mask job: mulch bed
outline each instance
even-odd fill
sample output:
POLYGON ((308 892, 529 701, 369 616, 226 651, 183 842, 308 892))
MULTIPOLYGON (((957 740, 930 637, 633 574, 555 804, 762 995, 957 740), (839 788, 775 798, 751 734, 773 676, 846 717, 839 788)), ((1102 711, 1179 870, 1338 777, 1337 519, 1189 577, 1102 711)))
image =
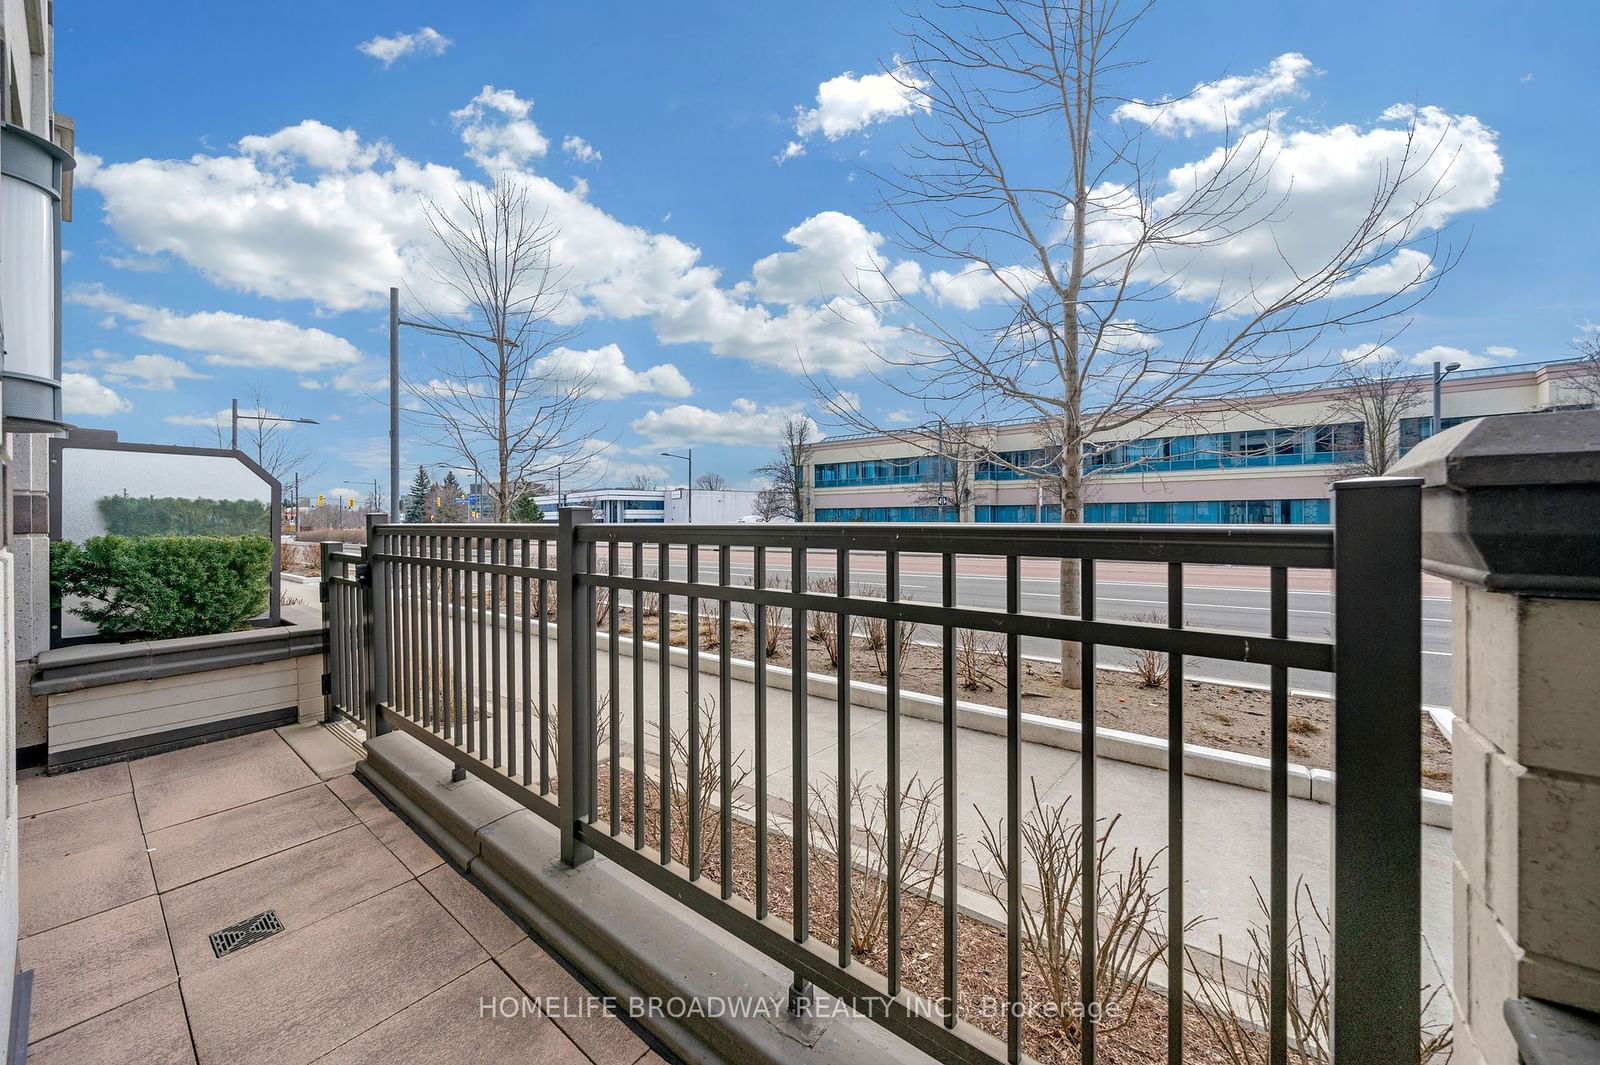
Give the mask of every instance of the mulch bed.
MULTIPOLYGON (((1269 692, 1186 680, 1184 697, 1186 742, 1269 758, 1270 728, 1269 692)), ((1096 721, 1099 726, 1160 738, 1168 736, 1167 685, 1145 686, 1135 674, 1103 668, 1097 670, 1096 721)), ((1288 750, 1293 761, 1314 768, 1331 769, 1333 701, 1290 695, 1288 750)), ((1063 720, 1080 720, 1080 690, 1061 685, 1058 671, 1041 662, 1023 662, 1023 709, 1027 712, 1063 720)), ((958 696, 965 701, 1005 708, 1007 692, 1003 654, 980 648, 977 670, 969 673, 958 696)), ((1452 788, 1452 747, 1425 713, 1420 723, 1423 751, 1421 786, 1447 792, 1452 788)), ((902 658, 901 689, 938 696, 942 679, 941 648, 912 643, 902 658)), ((851 674, 854 679, 877 684, 885 682, 875 655, 861 636, 852 641, 851 674)), ((730 655, 754 661, 754 628, 741 617, 731 623, 730 655)), ((807 641, 807 670, 818 674, 837 675, 826 648, 814 638, 807 641)), ((767 662, 787 668, 792 664, 791 642, 786 628, 767 662)), ((671 623, 673 646, 687 645, 688 619, 680 614, 671 623)), ((715 651, 715 624, 702 627, 701 651, 715 651)), ((646 616, 643 637, 657 639, 658 619, 646 616)), ((620 632, 632 631, 629 609, 619 613, 620 632)))
MULTIPOLYGON (((1004 931, 960 913, 957 918, 957 1017, 1003 1041, 1006 1036, 1003 1004, 1006 985, 1006 941, 1004 931)), ((900 946, 903 984, 907 990, 937 1001, 944 995, 943 908, 937 900, 925 900, 906 894, 902 901, 903 925, 900 946)), ((1113 1065, 1166 1061, 1167 1000, 1158 990, 1146 990, 1120 1025, 1102 1027, 1097 1046, 1097 1059, 1113 1065)), ((1022 1001, 1028 1008, 1022 1034, 1023 1051, 1043 1063, 1076 1063, 1081 1061, 1077 1048, 1048 1016, 1049 993, 1024 949, 1022 1001)), ((837 864, 831 855, 813 845, 809 861, 808 906, 811 937, 833 948, 838 944, 837 864)), ((794 844, 782 832, 768 829, 768 903, 771 914, 793 924, 794 910, 793 878, 794 844)), ((753 902, 756 889, 756 829, 736 818, 733 822, 732 875, 735 895, 753 902)), ((1196 1010, 1185 1006, 1185 1060, 1199 1062, 1229 1061, 1196 1010)), ((702 814, 702 877, 720 885, 720 833, 715 813, 702 814)), ((660 844, 659 788, 648 775, 645 784, 645 852, 657 856, 660 844)), ((633 837, 632 774, 625 769, 617 775, 622 798, 619 821, 624 838, 633 837)), ((855 960, 882 974, 887 970, 890 945, 884 933, 868 951, 855 955, 855 960)), ((860 900, 881 889, 882 881, 859 868, 852 872, 852 893, 860 900)), ((674 859, 685 862, 686 810, 674 807, 674 859)), ((609 826, 609 770, 602 766, 598 784, 600 824, 609 826)))

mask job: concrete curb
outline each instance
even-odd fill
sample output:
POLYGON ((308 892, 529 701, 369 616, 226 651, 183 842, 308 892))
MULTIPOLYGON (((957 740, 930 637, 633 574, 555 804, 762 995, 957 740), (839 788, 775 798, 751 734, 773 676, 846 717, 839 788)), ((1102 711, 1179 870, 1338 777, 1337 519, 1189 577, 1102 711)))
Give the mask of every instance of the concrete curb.
MULTIPOLYGON (((1271 762, 1266 758, 1188 743, 1184 744, 1185 775, 1263 791, 1271 790, 1271 762)), ((1099 757, 1166 770, 1170 748, 1166 739, 1100 727, 1095 732, 1099 757)), ((1082 748, 1081 724, 1023 712, 1023 740, 1076 752, 1082 748)), ((1331 805, 1335 783, 1331 771, 1292 764, 1288 768, 1289 796, 1331 805)), ((1003 737, 1007 731, 1006 711, 957 699, 957 726, 1003 737)), ((1451 794, 1421 788, 1422 824, 1449 830, 1453 807, 1451 794)), ((929 721, 943 721, 943 702, 938 697, 901 690, 900 713, 929 721)), ((851 704, 886 712, 889 698, 886 686, 852 679, 850 687, 851 704)), ((818 673, 806 673, 807 693, 814 698, 837 699, 837 679, 818 673)), ((767 665, 769 689, 792 691, 794 673, 787 667, 767 665)), ((756 670, 754 661, 729 657, 729 674, 735 679, 753 683, 756 670)), ((698 671, 715 675, 722 668, 719 655, 701 651, 698 671)), ((688 669, 688 649, 672 647, 669 652, 673 666, 688 669)), ((659 660, 659 643, 640 641, 645 661, 659 660)), ((620 637, 618 650, 631 658, 633 637, 620 637)), ((597 649, 609 649, 609 635, 603 631, 596 633, 597 649)))
POLYGON ((357 773, 403 812, 560 955, 690 1065, 724 1065, 729 1061, 759 1065, 838 1065, 877 1060, 896 1065, 934 1065, 934 1060, 865 1018, 832 1011, 823 1019, 801 1021, 776 1008, 770 1015, 716 1016, 705 1010, 674 1017, 669 1003, 742 1003, 763 1000, 782 1006, 792 976, 787 970, 660 892, 642 890, 638 881, 602 857, 572 869, 559 862, 559 836, 555 827, 479 780, 449 785, 450 762, 405 734, 391 733, 368 740, 368 759, 357 766, 357 773), (641 1014, 636 1006, 654 1002, 665 1008, 641 1014))

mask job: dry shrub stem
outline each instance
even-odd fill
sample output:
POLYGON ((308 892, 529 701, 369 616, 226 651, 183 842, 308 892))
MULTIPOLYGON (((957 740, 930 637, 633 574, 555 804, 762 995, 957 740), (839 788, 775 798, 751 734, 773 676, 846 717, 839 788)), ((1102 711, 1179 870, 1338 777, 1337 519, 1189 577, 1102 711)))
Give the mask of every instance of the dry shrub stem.
MULTIPOLYGON (((1211 1034, 1228 1065, 1266 1065, 1269 1059, 1268 1032, 1271 998, 1270 909, 1255 880, 1251 878, 1261 916, 1247 931, 1251 951, 1243 964, 1244 975, 1230 981, 1226 966, 1207 965, 1186 950, 1190 978, 1186 997, 1211 1034)), ((1287 976, 1286 1019, 1290 1061, 1296 1065, 1328 1065, 1331 1060, 1331 961, 1323 947, 1332 933, 1325 913, 1302 877, 1296 881, 1287 932, 1287 976)), ((1454 1036, 1449 1025, 1425 1024, 1420 1034, 1419 1057, 1420 1065, 1447 1060, 1454 1036)), ((1425 985, 1421 989, 1423 1012, 1431 1005, 1441 988, 1425 985)), ((1226 957, 1220 935, 1217 942, 1217 957, 1226 957)))
MULTIPOLYGON (((1030 779, 1033 801, 1020 826, 1024 862, 1035 866, 1038 892, 1023 891, 1020 918, 1022 948, 1028 963, 1047 990, 1058 1030, 1071 1046, 1082 1045, 1084 1019, 1080 1010, 1085 907, 1083 903, 1084 839, 1082 824, 1067 813, 1068 800, 1047 805, 1040 797, 1036 780, 1030 779)), ((1144 857, 1135 847, 1125 864, 1119 863, 1110 840, 1121 815, 1108 819, 1091 852, 1096 876, 1097 943, 1094 961, 1097 998, 1102 1007, 1095 1029, 1108 1036, 1133 1020, 1153 965, 1164 956, 1162 889, 1155 886, 1152 864, 1162 851, 1144 857)), ((978 809, 982 828, 977 856, 985 891, 1004 909, 1007 904, 1007 875, 1010 867, 1004 819, 992 822, 978 809)))
MULTIPOLYGON (((855 957, 864 958, 877 952, 887 928, 891 884, 899 883, 903 897, 908 895, 919 902, 902 923, 902 934, 916 928, 928 911, 933 888, 942 871, 942 848, 938 847, 940 784, 923 785, 915 774, 901 786, 899 797, 900 821, 898 860, 891 870, 887 788, 868 784, 868 774, 859 772, 852 776, 849 788, 851 839, 846 858, 856 869, 852 877, 850 946, 855 957)), ((813 831, 829 854, 837 856, 844 852, 837 810, 838 777, 824 777, 821 784, 811 784, 813 831)))

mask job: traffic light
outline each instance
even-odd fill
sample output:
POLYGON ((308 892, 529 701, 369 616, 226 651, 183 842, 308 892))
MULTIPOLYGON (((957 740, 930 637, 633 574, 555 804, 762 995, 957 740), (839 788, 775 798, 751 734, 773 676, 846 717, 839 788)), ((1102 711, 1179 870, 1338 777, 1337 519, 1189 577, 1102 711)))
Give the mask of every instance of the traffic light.
POLYGON ((347 509, 352 510, 356 509, 356 501, 354 497, 347 497, 347 509))
POLYGON ((316 506, 320 508, 325 506, 325 494, 319 493, 316 498, 316 506))

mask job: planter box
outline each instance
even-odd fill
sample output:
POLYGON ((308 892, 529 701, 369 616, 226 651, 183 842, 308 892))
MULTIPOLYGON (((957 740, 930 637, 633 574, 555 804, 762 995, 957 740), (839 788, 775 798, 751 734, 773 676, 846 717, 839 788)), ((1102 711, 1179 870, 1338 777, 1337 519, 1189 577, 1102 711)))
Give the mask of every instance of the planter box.
POLYGON ((207 636, 120 644, 83 645, 41 652, 30 690, 46 699, 48 740, 47 771, 57 772, 137 757, 323 715, 324 636, 320 625, 294 624, 207 636))

